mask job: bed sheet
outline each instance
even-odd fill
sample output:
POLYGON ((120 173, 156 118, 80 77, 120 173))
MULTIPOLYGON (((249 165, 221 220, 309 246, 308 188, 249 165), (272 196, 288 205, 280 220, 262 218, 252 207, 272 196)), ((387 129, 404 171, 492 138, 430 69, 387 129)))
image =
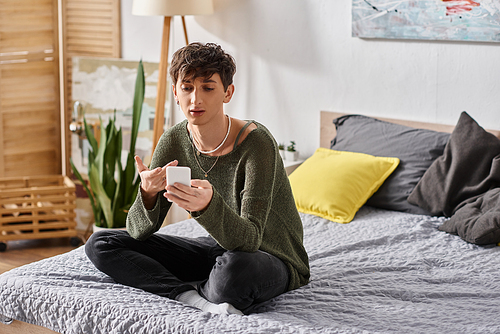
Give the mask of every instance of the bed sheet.
MULTIPOLYGON (((500 303, 500 247, 471 245, 456 236, 441 232, 437 228, 446 219, 363 207, 350 224, 338 224, 315 216, 301 214, 304 225, 304 242, 310 258, 311 280, 308 285, 256 306, 251 315, 213 315, 143 291, 118 284, 95 268, 87 258, 82 247, 68 253, 17 268, 0 275, 0 315, 49 328, 61 333, 134 333, 344 333, 468 333, 472 332, 495 333, 500 332, 500 321, 497 310, 500 303)), ((207 235, 193 219, 165 227, 160 232, 188 236, 207 235)))

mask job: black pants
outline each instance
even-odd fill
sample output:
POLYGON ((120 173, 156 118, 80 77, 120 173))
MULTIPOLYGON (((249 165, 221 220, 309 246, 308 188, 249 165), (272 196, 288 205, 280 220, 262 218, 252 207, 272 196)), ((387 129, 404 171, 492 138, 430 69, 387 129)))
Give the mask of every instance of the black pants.
POLYGON ((139 241, 133 238, 125 231, 105 231, 95 232, 87 242, 85 248, 86 254, 96 267, 119 283, 138 288, 155 294, 173 299, 180 293, 195 289, 193 282, 198 283, 198 293, 211 302, 218 304, 224 302, 229 303, 238 309, 243 310, 254 304, 268 300, 286 291, 289 283, 289 271, 285 264, 278 258, 262 251, 253 252, 225 251, 212 237, 188 238, 158 234, 153 235, 145 241, 139 241))

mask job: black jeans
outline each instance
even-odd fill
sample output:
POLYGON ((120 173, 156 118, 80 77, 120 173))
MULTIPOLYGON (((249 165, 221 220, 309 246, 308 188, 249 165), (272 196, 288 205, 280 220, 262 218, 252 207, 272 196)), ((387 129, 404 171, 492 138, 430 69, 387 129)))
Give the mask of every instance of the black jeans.
POLYGON ((286 291, 288 287, 290 274, 287 267, 279 258, 262 251, 253 252, 227 251, 218 245, 212 237, 189 238, 165 235, 156 233, 144 241, 135 240, 124 230, 110 231, 105 230, 94 233, 85 245, 86 254, 96 267, 119 283, 138 288, 155 294, 173 299, 180 293, 195 289, 193 283, 198 283, 198 292, 210 302, 218 304, 226 302, 243 311, 252 305, 268 300, 286 291))

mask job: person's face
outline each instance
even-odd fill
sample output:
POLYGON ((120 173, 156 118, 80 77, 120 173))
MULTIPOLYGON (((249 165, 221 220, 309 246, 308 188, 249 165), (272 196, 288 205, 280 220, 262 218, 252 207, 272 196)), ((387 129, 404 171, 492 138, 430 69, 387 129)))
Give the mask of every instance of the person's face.
POLYGON ((199 77, 193 80, 192 78, 179 78, 176 84, 173 88, 174 94, 184 114, 190 123, 199 125, 207 122, 215 116, 223 113, 223 104, 228 103, 231 99, 235 88, 231 84, 225 92, 224 87, 220 78, 219 74, 216 73, 209 78, 205 78, 199 77))

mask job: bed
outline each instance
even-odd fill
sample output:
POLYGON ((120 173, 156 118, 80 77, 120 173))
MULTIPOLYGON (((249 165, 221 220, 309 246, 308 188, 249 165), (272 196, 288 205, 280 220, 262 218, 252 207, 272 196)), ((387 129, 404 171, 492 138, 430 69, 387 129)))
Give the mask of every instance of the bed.
MULTIPOLYGON (((434 198, 431 203, 421 204, 428 187, 436 187, 435 177, 444 169, 435 167, 448 154, 457 155, 451 146, 456 127, 384 119, 374 121, 378 125, 387 123, 405 126, 402 133, 411 135, 412 149, 417 150, 416 135, 406 127, 437 130, 439 139, 433 138, 431 154, 417 175, 410 173, 420 188, 418 194, 414 193, 417 186, 405 181, 413 190, 402 194, 407 197, 413 196, 417 206, 388 208, 383 205, 393 205, 392 190, 387 195, 390 203, 385 203, 383 186, 391 183, 404 164, 407 170, 410 164, 405 156, 409 148, 405 146, 392 171, 385 174, 376 186, 369 186, 369 194, 357 201, 353 219, 339 222, 341 214, 307 213, 308 200, 297 204, 303 206, 300 213, 304 227, 304 243, 310 257, 311 277, 309 284, 254 307, 249 315, 213 315, 140 290, 118 284, 94 268, 81 247, 70 252, 17 268, 0 275, 0 333, 173 333, 425 333, 496 333, 500 332, 500 321, 497 310, 500 303, 500 247, 496 246, 495 232, 487 230, 490 239, 466 240, 469 235, 454 231, 444 231, 443 226, 453 220, 456 213, 465 209, 496 200, 497 181, 489 175, 480 180, 482 188, 489 181, 489 188, 481 194, 459 194, 466 199, 450 212, 430 212, 437 207, 434 198)), ((339 138, 341 113, 321 112, 321 146, 332 150, 355 144, 364 134, 354 138, 339 138)), ((195 236, 207 234, 193 219, 163 227, 159 233, 195 236)), ((289 176, 295 193, 296 178, 309 174, 307 160, 289 176)), ((496 223, 496 211, 486 204, 487 210, 475 222, 483 222, 484 214, 491 225, 496 223)), ((456 189, 446 183, 441 191, 453 191, 446 199, 455 200, 456 189)), ((487 139, 500 141, 498 130, 487 139)), ((386 139, 391 136, 384 127, 381 136, 386 139)), ((457 222, 467 221, 463 212, 457 222)), ((457 172, 448 168, 446 177, 457 172)), ((372 157, 356 147, 357 153, 372 157)), ((350 127, 347 137, 355 133, 350 127)), ((475 224, 469 222, 468 231, 475 224)), ((494 155, 491 163, 497 163, 494 155)))

